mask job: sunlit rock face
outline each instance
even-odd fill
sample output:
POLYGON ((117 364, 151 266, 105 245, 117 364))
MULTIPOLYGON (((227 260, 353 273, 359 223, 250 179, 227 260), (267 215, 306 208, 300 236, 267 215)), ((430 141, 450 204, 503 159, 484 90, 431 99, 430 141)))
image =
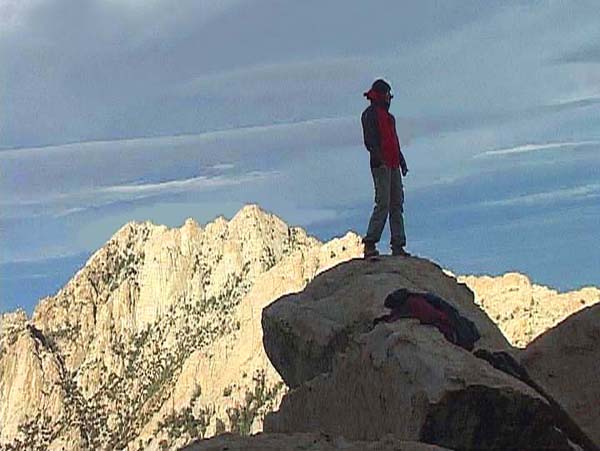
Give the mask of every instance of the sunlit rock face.
POLYGON ((44 417, 44 426, 50 428, 63 420, 66 398, 61 385, 64 375, 64 369, 59 357, 53 351, 40 332, 28 322, 24 311, 2 315, 0 338, 0 426, 0 440, 4 441, 20 435, 19 426, 27 430, 36 426, 29 423, 31 419, 37 417, 44 417))
POLYGON ((532 283, 527 276, 517 273, 507 273, 499 277, 481 276, 464 276, 458 277, 459 281, 465 283, 475 294, 475 300, 498 326, 513 345, 522 348, 544 332, 579 310, 600 302, 600 289, 593 287, 587 287, 574 291, 562 293, 552 289, 532 283))
POLYGON ((224 431, 247 433, 261 430, 264 414, 276 407, 287 388, 267 358, 262 345, 261 308, 282 295, 301 290, 319 272, 361 254, 360 238, 353 232, 325 244, 252 204, 241 209, 229 222, 221 217, 203 227, 190 218, 178 229, 148 223, 128 223, 115 234, 56 295, 41 300, 30 321, 23 312, 2 316, 2 337, 0 351, 0 438, 4 444, 18 449, 38 443, 40 449, 159 449, 186 445, 190 440, 224 431))

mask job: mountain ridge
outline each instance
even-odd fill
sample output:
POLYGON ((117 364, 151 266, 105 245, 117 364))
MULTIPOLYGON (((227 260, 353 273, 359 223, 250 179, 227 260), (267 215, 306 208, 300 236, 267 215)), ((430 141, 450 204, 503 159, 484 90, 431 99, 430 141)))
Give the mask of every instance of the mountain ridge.
MULTIPOLYGON (((50 345, 52 351, 61 357, 63 371, 57 382, 63 399, 77 398, 77 403, 57 403, 56 421, 49 426, 36 406, 41 404, 42 395, 34 402, 23 403, 17 416, 11 411, 16 404, 7 396, 18 379, 26 386, 43 379, 40 371, 31 376, 26 368, 12 373, 2 383, 0 414, 3 438, 19 436, 18 429, 25 420, 47 427, 45 433, 29 427, 20 444, 73 442, 72 446, 112 448, 117 446, 146 447, 154 438, 155 429, 167 430, 168 441, 178 434, 174 424, 196 418, 185 425, 198 434, 210 425, 215 430, 224 422, 229 429, 239 427, 241 411, 245 394, 257 386, 272 391, 278 386, 273 374, 263 375, 269 359, 248 366, 248 376, 236 386, 211 389, 227 401, 217 406, 204 396, 201 407, 195 402, 202 397, 195 372, 185 372, 209 362, 211 367, 240 342, 239 331, 248 329, 246 316, 258 313, 239 306, 248 293, 258 303, 266 301, 262 294, 251 295, 253 285, 263 285, 262 292, 273 291, 271 300, 291 289, 300 289, 319 271, 355 255, 360 246, 360 238, 353 233, 324 245, 299 228, 290 226, 252 204, 243 208, 229 222, 221 217, 201 228, 194 220, 188 220, 179 229, 134 222, 122 226, 109 241, 89 258, 87 263, 56 295, 42 299, 28 322, 50 345), (171 425, 165 426, 167 405, 171 406, 171 425), (65 423, 86 425, 81 427, 66 427, 65 423), (147 438, 131 444, 141 434, 147 438)), ((37 356, 33 345, 16 348, 12 344, 7 347, 7 353, 37 356)), ((247 350, 244 361, 259 356, 261 348, 247 350)), ((255 348, 261 343, 257 335, 252 341, 255 348)), ((243 428, 252 427, 253 417, 243 428)), ((36 337, 26 336, 30 345, 36 337)))
MULTIPOLYGON (((261 430, 264 415, 277 406, 287 389, 263 350, 260 310, 285 294, 301 291, 316 275, 344 261, 362 256, 361 238, 352 232, 324 243, 255 205, 247 205, 229 220, 221 216, 203 226, 190 217, 179 227, 172 228, 147 221, 125 223, 55 295, 41 299, 30 318, 22 311, 0 314, 0 442, 41 449, 102 449, 159 450, 163 446, 184 446, 193 437, 210 436, 227 430, 244 434, 261 430), (20 359, 30 363, 19 366, 20 359), (52 421, 43 413, 51 412, 52 421)), ((600 301, 600 290, 592 287, 571 297, 561 292, 554 314, 554 304, 545 309, 539 305, 552 304, 552 290, 532 284, 526 276, 505 275, 500 278, 457 277, 475 292, 475 300, 499 326, 512 344, 523 345, 574 311, 600 301), (549 317, 535 322, 539 315, 549 317)))

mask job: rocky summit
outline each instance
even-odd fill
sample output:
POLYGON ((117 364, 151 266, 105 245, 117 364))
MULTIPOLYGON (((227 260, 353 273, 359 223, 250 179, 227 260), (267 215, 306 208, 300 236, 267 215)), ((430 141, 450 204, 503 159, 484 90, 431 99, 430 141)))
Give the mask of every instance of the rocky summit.
POLYGON ((463 284, 458 284, 454 278, 445 274, 439 266, 424 259, 383 257, 380 261, 370 262, 358 259, 339 265, 315 280, 303 291, 280 299, 263 310, 263 329, 265 333, 265 348, 270 358, 288 385, 294 387, 321 373, 331 370, 334 357, 345 349, 354 337, 373 329, 373 320, 385 314, 388 309, 384 307, 384 298, 398 288, 406 288, 413 291, 434 293, 460 307, 467 317, 478 324, 481 338, 476 345, 495 350, 505 350, 511 347, 507 340, 481 308, 473 302, 473 293, 463 284))
POLYGON ((264 346, 271 360, 291 389, 284 398, 278 411, 267 415, 264 431, 282 433, 319 431, 356 440, 376 440, 389 433, 402 439, 435 444, 453 449, 572 449, 573 443, 583 444, 581 431, 572 432, 571 427, 543 394, 527 383, 527 376, 519 377, 524 370, 513 356, 514 350, 498 329, 474 301, 472 292, 429 261, 412 257, 404 258, 384 257, 378 262, 356 260, 341 264, 315 278, 303 292, 284 296, 263 310, 264 346), (391 322, 375 322, 383 314, 385 297, 399 287, 415 292, 429 292, 443 299, 477 326, 480 336, 472 352, 453 344, 435 326, 423 324, 416 318, 401 318, 391 322))
POLYGON ((0 314, 0 450, 101 450, 252 449, 492 449, 597 449, 599 412, 595 408, 599 388, 595 376, 599 290, 591 287, 570 293, 560 293, 531 283, 527 277, 515 273, 497 277, 456 277, 433 262, 419 258, 386 257, 374 262, 362 261, 360 236, 350 232, 325 244, 254 205, 245 206, 230 220, 220 217, 203 226, 190 218, 178 229, 137 221, 126 224, 53 296, 41 299, 30 319, 23 311, 0 314), (409 318, 375 322, 390 311, 382 304, 388 294, 400 288, 436 294, 476 327, 480 335, 471 351, 450 342, 437 328, 409 318), (579 368, 575 378, 568 369, 579 368))

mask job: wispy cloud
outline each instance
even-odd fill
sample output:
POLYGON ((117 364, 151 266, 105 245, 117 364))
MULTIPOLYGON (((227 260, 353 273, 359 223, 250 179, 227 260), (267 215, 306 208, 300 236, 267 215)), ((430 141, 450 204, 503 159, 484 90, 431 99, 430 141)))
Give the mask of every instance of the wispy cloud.
POLYGON ((189 135, 75 143, 57 146, 4 150, 0 152, 0 194, 0 206, 23 205, 88 192, 101 195, 120 193, 146 193, 158 190, 162 192, 219 184, 225 179, 220 176, 277 170, 275 162, 302 154, 318 152, 322 154, 326 148, 361 144, 359 119, 355 117, 317 119, 299 122, 240 128, 189 135), (131 183, 139 180, 143 184, 131 183))
POLYGON ((277 174, 276 172, 254 172, 237 177, 229 177, 219 176, 213 177, 201 176, 180 180, 175 180, 158 183, 119 185, 102 188, 91 192, 92 195, 115 194, 132 195, 138 197, 143 197, 161 194, 174 193, 191 190, 201 190, 241 184, 271 177, 277 174))
POLYGON ((560 142, 537 144, 526 144, 508 148, 504 148, 487 151, 478 154, 473 157, 477 158, 499 156, 519 154, 528 153, 538 151, 568 148, 574 148, 584 146, 600 144, 600 141, 596 140, 586 140, 582 141, 560 142))
MULTIPOLYGON (((0 151, 0 159, 13 160, 30 156, 38 158, 52 152, 50 156, 54 158, 59 154, 72 156, 74 152, 116 152, 123 157, 127 153, 139 151, 146 152, 150 149, 159 149, 163 152, 175 147, 216 143, 223 145, 222 140, 233 139, 246 141, 250 138, 260 138, 273 136, 274 140, 280 141, 282 137, 292 134, 290 141, 302 138, 307 141, 316 143, 323 139, 325 133, 329 144, 339 133, 338 127, 346 127, 351 126, 354 130, 360 119, 356 116, 326 117, 274 124, 228 128, 196 134, 186 134, 166 136, 129 138, 123 139, 88 141, 48 146, 17 148, 5 148, 0 151)), ((335 141, 341 143, 348 143, 348 139, 339 138, 335 141)), ((360 131, 356 131, 357 137, 360 131)))
POLYGON ((491 207, 520 206, 529 206, 537 204, 546 204, 564 201, 579 201, 600 198, 600 184, 593 183, 591 184, 559 189, 550 191, 535 193, 498 200, 481 202, 476 206, 491 207))
POLYGON ((102 187, 63 194, 53 195, 31 201, 10 201, 1 203, 4 218, 37 217, 49 215, 58 218, 81 212, 90 208, 104 206, 120 202, 127 202, 168 195, 190 192, 205 191, 253 183, 275 178, 280 174, 276 171, 255 171, 235 176, 200 176, 178 180, 173 180, 157 183, 147 183, 125 184, 102 187))
POLYGON ((223 163, 221 164, 216 164, 211 167, 211 169, 218 170, 227 170, 232 169, 236 166, 233 164, 223 163))
POLYGON ((585 92, 579 92, 575 94, 572 94, 558 98, 557 100, 546 106, 550 107, 553 106, 569 105, 589 103, 589 104, 596 103, 600 103, 600 94, 595 86, 594 88, 585 92))
POLYGON ((56 212, 52 215, 55 218, 60 218, 68 216, 74 214, 78 213, 83 212, 88 208, 85 207, 72 207, 74 208, 69 208, 56 212))
POLYGON ((596 95, 591 95, 587 96, 580 96, 563 100, 548 104, 542 106, 538 108, 540 111, 551 112, 558 112, 568 110, 581 108, 592 107, 596 106, 600 104, 600 96, 596 95))

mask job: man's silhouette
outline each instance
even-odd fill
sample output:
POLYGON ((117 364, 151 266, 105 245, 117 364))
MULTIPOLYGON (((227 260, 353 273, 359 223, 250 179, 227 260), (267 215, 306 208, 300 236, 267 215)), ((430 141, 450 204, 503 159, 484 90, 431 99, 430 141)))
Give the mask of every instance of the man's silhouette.
POLYGON ((375 195, 375 206, 370 219, 366 236, 363 238, 364 248, 364 256, 368 258, 379 254, 375 246, 379 241, 388 216, 390 220, 392 255, 408 255, 404 249, 406 242, 403 215, 403 207, 404 197, 402 179, 408 172, 406 162, 401 151, 396 129, 394 116, 389 111, 390 103, 392 98, 391 87, 385 80, 379 79, 372 84, 371 89, 363 95, 372 103, 363 112, 361 118, 365 145, 370 154, 370 165, 374 183, 375 195))

